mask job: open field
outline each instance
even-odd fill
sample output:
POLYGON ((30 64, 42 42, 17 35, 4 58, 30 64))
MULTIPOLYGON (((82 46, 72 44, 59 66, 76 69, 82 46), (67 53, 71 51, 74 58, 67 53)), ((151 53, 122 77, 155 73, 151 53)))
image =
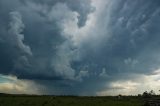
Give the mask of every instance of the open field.
POLYGON ((123 97, 120 99, 119 99, 116 97, 86 97, 68 96, 34 96, 20 95, 16 95, 2 96, 1 94, 0 99, 0 106, 142 106, 144 104, 142 98, 138 97, 128 96, 129 97, 123 97))

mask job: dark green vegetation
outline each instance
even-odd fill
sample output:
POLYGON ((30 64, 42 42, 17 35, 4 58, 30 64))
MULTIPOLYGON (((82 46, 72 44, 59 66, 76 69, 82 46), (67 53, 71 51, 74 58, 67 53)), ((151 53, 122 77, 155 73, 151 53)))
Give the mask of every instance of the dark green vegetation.
POLYGON ((0 106, 141 106, 143 105, 143 101, 141 97, 130 96, 118 98, 119 97, 109 97, 111 96, 103 97, 86 97, 68 96, 37 96, 19 95, 1 95, 0 98, 0 106))

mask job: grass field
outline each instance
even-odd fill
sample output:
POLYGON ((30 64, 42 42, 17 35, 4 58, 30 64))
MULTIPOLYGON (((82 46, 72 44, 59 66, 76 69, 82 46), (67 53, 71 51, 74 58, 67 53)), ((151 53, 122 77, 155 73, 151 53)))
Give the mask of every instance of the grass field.
POLYGON ((86 97, 68 96, 23 96, 13 95, 11 96, 0 96, 0 106, 142 106, 143 104, 143 102, 141 98, 139 97, 123 97, 120 99, 119 99, 116 97, 86 97))

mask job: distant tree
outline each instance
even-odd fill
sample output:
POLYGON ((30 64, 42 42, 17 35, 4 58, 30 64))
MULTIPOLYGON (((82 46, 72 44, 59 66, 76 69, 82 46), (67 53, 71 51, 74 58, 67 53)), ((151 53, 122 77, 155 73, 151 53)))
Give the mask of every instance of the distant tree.
POLYGON ((146 91, 141 95, 145 98, 149 98, 156 95, 154 91, 152 90, 149 92, 146 91))
POLYGON ((152 90, 148 93, 153 96, 156 95, 154 91, 152 90))
POLYGON ((122 97, 122 95, 120 93, 117 97, 119 98, 117 99, 121 99, 122 97))
POLYGON ((150 98, 151 97, 150 93, 149 93, 146 91, 141 95, 145 98, 150 98))

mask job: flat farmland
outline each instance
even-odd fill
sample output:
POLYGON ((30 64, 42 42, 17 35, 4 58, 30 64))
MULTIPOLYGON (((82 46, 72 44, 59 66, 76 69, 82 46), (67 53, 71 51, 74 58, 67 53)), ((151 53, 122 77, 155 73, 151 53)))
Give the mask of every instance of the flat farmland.
POLYGON ((116 97, 109 96, 101 97, 90 97, 68 96, 37 96, 17 95, 12 95, 10 96, 0 96, 0 106, 142 106, 144 104, 142 99, 140 97, 134 96, 125 96, 120 98, 116 97))

